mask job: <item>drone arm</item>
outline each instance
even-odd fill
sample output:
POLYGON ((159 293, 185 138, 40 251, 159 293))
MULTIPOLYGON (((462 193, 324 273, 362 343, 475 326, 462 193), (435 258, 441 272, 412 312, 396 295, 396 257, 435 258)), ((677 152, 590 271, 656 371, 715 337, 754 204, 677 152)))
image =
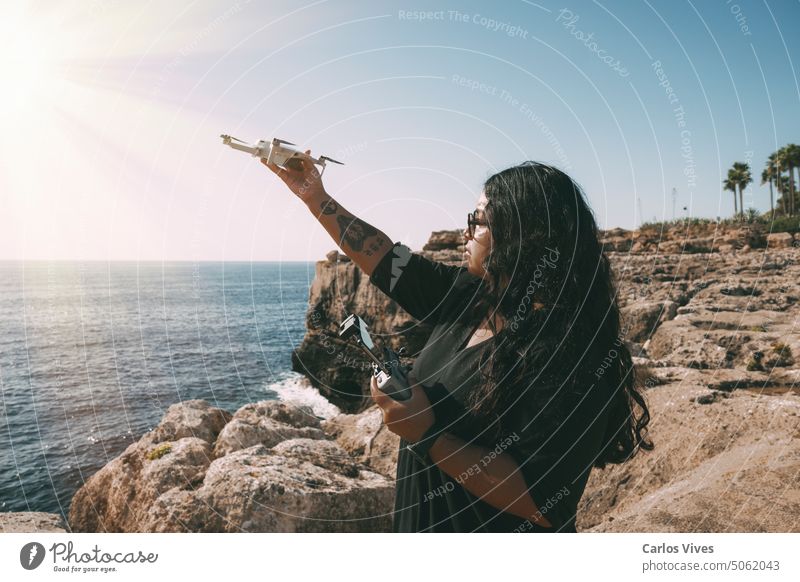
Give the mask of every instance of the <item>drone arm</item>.
POLYGON ((256 155, 260 148, 244 144, 233 142, 229 142, 227 145, 234 149, 252 154, 252 155, 256 155))

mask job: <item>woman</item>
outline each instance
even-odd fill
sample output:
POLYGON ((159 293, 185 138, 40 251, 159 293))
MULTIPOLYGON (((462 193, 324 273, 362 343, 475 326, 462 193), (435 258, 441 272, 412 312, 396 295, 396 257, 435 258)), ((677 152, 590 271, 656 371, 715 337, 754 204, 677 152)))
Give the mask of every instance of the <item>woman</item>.
POLYGON ((373 378, 370 394, 382 410, 386 427, 401 437, 393 531, 575 532, 576 508, 592 468, 626 461, 639 449, 653 450, 645 431, 650 418, 645 400, 637 390, 631 357, 620 333, 620 319, 610 266, 598 240, 597 225, 580 188, 562 171, 530 161, 490 176, 464 231, 466 267, 449 266, 425 259, 344 210, 324 189, 317 169, 307 161, 302 171, 282 169, 263 160, 311 210, 341 248, 378 287, 414 317, 433 325, 433 332, 412 366, 412 398, 398 402, 379 391, 373 378))

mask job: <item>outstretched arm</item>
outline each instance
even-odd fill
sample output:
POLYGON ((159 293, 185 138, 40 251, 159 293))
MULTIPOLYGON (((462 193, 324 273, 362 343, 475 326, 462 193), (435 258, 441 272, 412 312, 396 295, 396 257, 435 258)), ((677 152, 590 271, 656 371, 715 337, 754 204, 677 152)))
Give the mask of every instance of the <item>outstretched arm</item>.
POLYGON ((346 255, 352 259, 369 277, 381 259, 392 247, 393 243, 388 236, 369 224, 351 214, 326 193, 322 193, 305 202, 309 209, 346 255))
MULTIPOLYGON (((303 160, 303 170, 284 169, 262 159, 262 162, 284 181, 291 191, 302 200, 345 254, 369 276, 387 252, 393 247, 393 243, 386 234, 353 215, 336 202, 325 190, 319 173, 313 163, 303 160)), ((305 151, 310 155, 310 150, 305 151)))

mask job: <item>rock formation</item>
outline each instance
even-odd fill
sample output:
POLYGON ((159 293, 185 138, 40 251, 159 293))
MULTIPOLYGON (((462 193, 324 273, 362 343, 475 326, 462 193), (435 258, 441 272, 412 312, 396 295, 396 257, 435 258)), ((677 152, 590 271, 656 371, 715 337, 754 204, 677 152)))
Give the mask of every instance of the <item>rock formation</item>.
POLYGON ((656 446, 653 451, 638 454, 626 463, 593 470, 578 509, 577 531, 608 532, 800 532, 800 395, 786 389, 799 378, 783 377, 769 380, 765 389, 762 385, 763 378, 750 377, 747 381, 730 382, 733 375, 727 373, 727 380, 720 380, 715 371, 680 368, 657 368, 654 372, 667 382, 647 390, 646 395, 652 416, 649 434, 656 446))
POLYGON ((390 529, 394 482, 356 462, 334 441, 327 438, 310 408, 277 401, 258 402, 246 405, 232 415, 199 399, 172 405, 160 424, 90 478, 72 499, 68 522, 73 532, 265 532, 386 531, 390 529))
POLYGON ((6 512, 0 514, 0 533, 66 533, 67 531, 62 516, 58 514, 54 514, 43 512, 6 512))

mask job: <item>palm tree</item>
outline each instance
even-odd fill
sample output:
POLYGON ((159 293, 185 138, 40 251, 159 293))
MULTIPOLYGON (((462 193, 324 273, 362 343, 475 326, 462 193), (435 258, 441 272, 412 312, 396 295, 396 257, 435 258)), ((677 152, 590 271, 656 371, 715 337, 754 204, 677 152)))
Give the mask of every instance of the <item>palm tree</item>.
MULTIPOLYGON (((778 178, 780 174, 779 161, 779 157, 778 152, 774 152, 768 156, 768 160, 763 173, 762 174, 762 185, 768 180, 770 185, 770 194, 771 210, 774 216, 774 205, 773 184, 777 189, 778 185, 778 178)), ((778 192, 780 195, 780 190, 778 192)))
POLYGON ((739 203, 740 211, 744 214, 743 197, 743 192, 752 181, 751 169, 747 163, 739 162, 735 162, 732 167, 736 172, 737 180, 737 184, 739 191, 739 203))
POLYGON ((776 178, 776 186, 781 195, 781 204, 784 214, 788 214, 788 205, 785 196, 786 189, 784 186, 784 181, 783 170, 786 166, 785 161, 785 150, 781 148, 775 152, 776 156, 775 162, 777 171, 776 178))
POLYGON ((752 177, 749 165, 743 162, 734 162, 731 169, 728 172, 728 177, 724 184, 726 189, 733 189, 735 196, 738 189, 739 201, 739 212, 744 213, 743 200, 743 191, 752 180, 752 177))
POLYGON ((794 215, 794 179, 793 172, 795 164, 792 161, 791 155, 792 151, 788 146, 784 146, 775 152, 775 159, 777 170, 777 183, 780 187, 778 188, 781 193, 781 204, 784 214, 790 215, 794 215), (785 169, 789 171, 788 182, 784 181, 783 173, 785 169))
POLYGON ((771 216, 774 215, 774 207, 773 198, 774 200, 773 191, 773 180, 771 166, 769 165, 762 171, 761 178, 761 183, 762 185, 769 182, 770 190, 770 200, 771 216))
POLYGON ((736 183, 730 176, 730 169, 729 171, 729 177, 723 181, 724 189, 733 193, 734 204, 735 208, 734 213, 735 217, 738 213, 736 193, 736 183))
POLYGON ((795 215, 795 192, 794 169, 798 168, 798 174, 800 174, 800 146, 790 143, 783 148, 785 151, 785 160, 788 166, 790 183, 790 214, 795 215))
POLYGON ((779 200, 779 206, 784 215, 788 215, 789 202, 788 197, 788 193, 790 189, 789 179, 788 176, 782 174, 776 177, 776 188, 780 195, 779 200))

